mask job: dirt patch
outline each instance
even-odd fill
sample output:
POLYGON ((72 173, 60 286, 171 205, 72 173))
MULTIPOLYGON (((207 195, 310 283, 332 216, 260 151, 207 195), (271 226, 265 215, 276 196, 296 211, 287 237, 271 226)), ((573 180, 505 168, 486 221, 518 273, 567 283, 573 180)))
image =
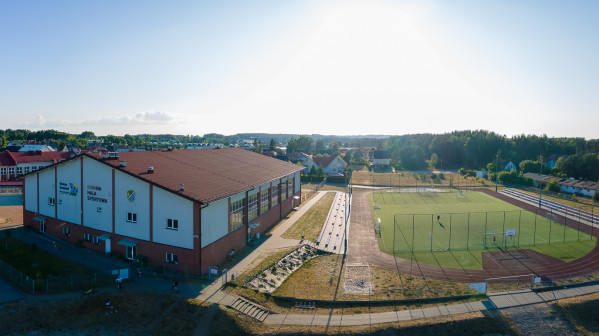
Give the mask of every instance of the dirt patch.
POLYGON ((553 265, 557 265, 565 263, 564 261, 529 249, 522 249, 520 250, 507 250, 484 252, 481 255, 483 269, 487 270, 510 269, 515 274, 523 274, 532 270, 553 265))
POLYGON ((9 225, 11 226, 16 225, 23 225, 23 206, 0 206, 0 229, 2 225, 9 225))
POLYGON ((344 281, 344 289, 345 293, 350 294, 368 294, 372 292, 372 288, 370 278, 370 270, 368 265, 348 265, 346 269, 344 281))

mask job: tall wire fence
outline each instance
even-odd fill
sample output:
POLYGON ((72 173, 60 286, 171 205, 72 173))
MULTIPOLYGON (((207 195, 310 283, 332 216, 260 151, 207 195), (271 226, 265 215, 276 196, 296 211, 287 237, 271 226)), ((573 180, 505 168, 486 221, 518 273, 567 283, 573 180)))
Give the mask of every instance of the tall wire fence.
POLYGON ((538 210, 534 212, 526 210, 508 211, 426 214, 404 214, 394 215, 394 222, 392 236, 392 253, 434 252, 447 251, 481 250, 489 248, 501 248, 531 246, 583 241, 593 239, 594 228, 588 226, 564 216, 556 216, 552 211, 538 210))
POLYGON ((100 272, 85 274, 80 274, 62 277, 51 277, 43 279, 34 278, 20 271, 4 261, 0 259, 0 273, 11 281, 32 294, 45 293, 58 293, 71 291, 86 290, 93 288, 113 285, 116 277, 111 274, 100 272))

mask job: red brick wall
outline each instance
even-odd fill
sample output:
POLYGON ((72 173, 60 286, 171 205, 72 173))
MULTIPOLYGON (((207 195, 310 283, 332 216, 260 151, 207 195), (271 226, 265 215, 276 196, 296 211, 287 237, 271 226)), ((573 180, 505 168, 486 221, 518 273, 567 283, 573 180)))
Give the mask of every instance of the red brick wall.
MULTIPOLYGON (((151 266, 159 265, 163 265, 172 270, 183 273, 197 274, 198 270, 198 252, 193 250, 145 241, 134 238, 108 233, 111 237, 111 253, 126 256, 126 247, 117 243, 122 239, 127 239, 137 241, 137 255, 147 257, 147 264, 151 266), (170 263, 166 264, 166 255, 167 252, 177 254, 180 262, 177 264, 170 263)), ((106 232, 50 218, 46 219, 46 233, 56 238, 61 239, 72 244, 76 244, 79 240, 83 240, 84 233, 88 233, 92 235, 99 236, 106 233, 106 232), (70 236, 65 236, 62 232, 62 227, 68 227, 70 230, 70 236)), ((37 216, 34 212, 24 211, 24 221, 25 225, 29 225, 35 232, 39 231, 39 222, 33 219, 37 216)), ((103 253, 105 252, 105 242, 101 239, 99 245, 92 242, 84 241, 83 246, 88 249, 103 253)))
POLYGON ((216 266, 225 261, 231 249, 238 251, 246 245, 247 237, 247 226, 244 225, 227 235, 202 249, 201 262, 202 273, 206 273, 209 266, 216 266))

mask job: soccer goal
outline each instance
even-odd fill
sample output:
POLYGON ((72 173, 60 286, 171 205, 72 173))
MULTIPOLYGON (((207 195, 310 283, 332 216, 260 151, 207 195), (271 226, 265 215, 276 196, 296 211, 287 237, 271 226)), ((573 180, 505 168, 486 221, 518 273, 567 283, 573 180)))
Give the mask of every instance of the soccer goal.
POLYGON ((460 191, 456 192, 456 199, 463 200, 461 199, 465 199, 467 198, 467 194, 466 190, 458 190, 460 191))
POLYGON ((490 232, 484 234, 484 245, 485 249, 496 248, 502 248, 515 247, 517 243, 515 239, 516 235, 516 229, 508 229, 503 232, 490 232))

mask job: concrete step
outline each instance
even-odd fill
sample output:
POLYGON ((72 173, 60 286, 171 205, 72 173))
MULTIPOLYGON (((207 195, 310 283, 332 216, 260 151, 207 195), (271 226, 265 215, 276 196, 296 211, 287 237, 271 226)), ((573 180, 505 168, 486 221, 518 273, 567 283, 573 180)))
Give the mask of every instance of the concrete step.
POLYGON ((270 313, 269 311, 262 307, 254 303, 242 298, 236 298, 228 307, 232 308, 250 317, 262 322, 270 313))

